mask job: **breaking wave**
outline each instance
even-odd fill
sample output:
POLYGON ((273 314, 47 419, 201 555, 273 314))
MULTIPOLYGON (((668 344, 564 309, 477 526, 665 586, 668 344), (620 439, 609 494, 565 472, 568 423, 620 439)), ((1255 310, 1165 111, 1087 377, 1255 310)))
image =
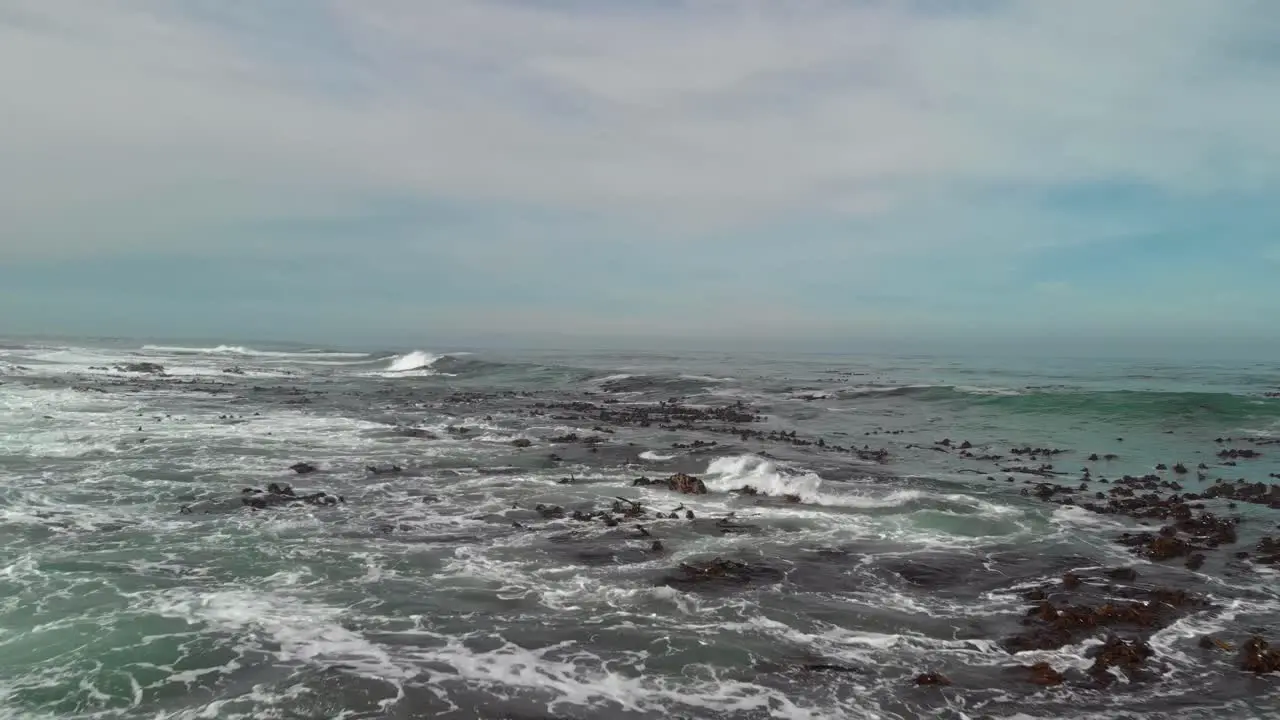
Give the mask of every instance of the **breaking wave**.
POLYGON ((799 497, 802 503, 818 505, 868 508, 881 507, 896 507, 925 497, 925 493, 915 490, 900 490, 881 497, 874 497, 844 493, 828 492, 824 487, 824 480, 814 472, 788 473, 772 462, 754 455, 743 455, 718 458, 709 464, 704 481, 710 491, 729 492, 749 485, 761 493, 773 496, 793 495, 799 497))
POLYGON ((390 373, 403 373, 430 369, 442 356, 418 350, 391 359, 386 371, 390 373))
POLYGON ((715 492, 731 492, 748 485, 763 494, 775 497, 796 496, 803 504, 860 509, 893 509, 907 512, 945 510, 967 514, 976 511, 985 515, 1022 514, 1017 509, 984 501, 969 495, 958 494, 938 495, 915 489, 897 489, 882 495, 861 494, 850 488, 833 487, 816 473, 790 471, 754 454, 718 458, 709 464, 704 481, 708 489, 715 492))

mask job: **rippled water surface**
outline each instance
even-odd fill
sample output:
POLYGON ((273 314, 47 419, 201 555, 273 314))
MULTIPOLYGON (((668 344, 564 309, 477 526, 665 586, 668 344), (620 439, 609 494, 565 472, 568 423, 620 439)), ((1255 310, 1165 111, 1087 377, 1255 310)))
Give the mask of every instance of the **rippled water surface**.
POLYGON ((1207 500, 1208 511, 1241 517, 1238 544, 1217 550, 1199 570, 1137 558, 1116 539, 1160 525, 1023 496, 1030 481, 1077 485, 1086 465, 1096 478, 1151 473, 1156 463, 1206 464, 1205 477, 1177 476, 1189 489, 1242 478, 1271 484, 1280 470, 1280 413, 1280 366, 772 355, 466 354, 331 352, 304 348, 184 347, 0 343, 0 716, 16 718, 679 718, 1280 717, 1280 676, 1242 673, 1236 648, 1253 633, 1280 644, 1278 568, 1237 556, 1277 529, 1280 513, 1264 505, 1207 500), (1141 633, 1154 651, 1147 674, 1120 672, 1104 683, 1088 672, 1105 629, 1052 649, 1010 653, 1003 641, 1027 630, 1028 590, 1057 583, 1071 571, 1101 605, 1112 594, 1168 587, 1192 591, 1203 603, 1141 633), (326 497, 255 510, 243 501, 272 482, 326 497), (704 582, 680 567, 719 559, 742 563, 750 572, 704 582), (695 474, 709 492, 692 496, 632 480, 695 474), (1024 667, 1048 661, 1066 680, 1050 688, 1028 682, 1024 667), (1228 465, 1215 454, 1225 447, 1256 448, 1261 456, 1228 465), (1103 570, 1134 567, 1139 580, 1117 588, 1103 570), (1064 451, 1033 460, 1008 452, 1026 446, 1064 451), (916 686, 924 672, 942 673, 949 686, 916 686), (685 421, 672 407, 709 411, 685 421), (1049 462, 1053 479, 1025 474, 1049 462), (1200 647, 1207 634, 1233 649, 1200 647), (651 423, 635 422, 635 408, 649 408, 651 423))

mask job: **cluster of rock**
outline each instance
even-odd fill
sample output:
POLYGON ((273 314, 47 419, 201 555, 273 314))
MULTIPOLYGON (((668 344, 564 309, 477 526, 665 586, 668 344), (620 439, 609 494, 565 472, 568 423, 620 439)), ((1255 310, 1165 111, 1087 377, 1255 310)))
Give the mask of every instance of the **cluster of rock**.
POLYGON ((640 477, 633 480, 632 485, 638 487, 659 485, 664 486, 673 491, 685 494, 707 494, 708 490, 704 481, 697 477, 682 473, 677 473, 664 480, 654 480, 647 477, 640 477))
MULTIPOLYGON (((615 406, 616 401, 607 400, 600 404, 582 401, 535 404, 532 414, 536 415, 551 411, 558 411, 551 419, 569 422, 598 422, 594 432, 612 434, 602 424, 627 425, 639 427, 657 426, 668 431, 697 431, 737 436, 742 442, 755 441, 803 447, 812 447, 832 452, 851 453, 863 461, 885 464, 889 461, 888 449, 847 447, 820 437, 810 438, 799 436, 796 431, 775 430, 767 432, 749 426, 763 421, 767 418, 742 401, 722 406, 687 406, 674 399, 658 403, 630 405, 620 408, 615 406)), ((604 441, 597 436, 580 437, 575 432, 549 439, 553 443, 579 443, 593 446, 604 441)), ((691 443, 673 443, 672 447, 678 449, 698 449, 716 446, 715 442, 698 440, 691 443)))
POLYGON ((332 495, 325 492, 318 492, 300 495, 295 492, 291 486, 270 483, 265 491, 257 488, 246 488, 242 490, 242 504, 255 510, 259 510, 299 503, 320 506, 329 506, 345 503, 345 498, 339 495, 332 495))
POLYGON ((708 561, 692 563, 680 563, 674 571, 659 580, 659 584, 683 590, 703 590, 720 587, 731 587, 755 584, 771 584, 779 582, 784 578, 784 573, 776 568, 760 563, 751 563, 717 557, 708 561))
MULTIPOLYGON (((119 372, 161 375, 167 374, 164 366, 157 363, 149 362, 133 362, 135 363, 116 364, 113 369, 119 372)), ((95 370, 100 368, 91 368, 95 370)))

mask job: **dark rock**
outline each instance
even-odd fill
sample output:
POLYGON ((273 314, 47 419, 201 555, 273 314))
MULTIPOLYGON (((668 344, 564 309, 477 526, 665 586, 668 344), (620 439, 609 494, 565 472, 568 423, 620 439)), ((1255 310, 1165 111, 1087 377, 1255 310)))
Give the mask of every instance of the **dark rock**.
POLYGON ((1231 644, 1211 636, 1203 636, 1198 640, 1198 645, 1201 649, 1210 650, 1216 649, 1229 652, 1234 649, 1231 644))
POLYGON ((1053 668, 1048 662, 1040 662, 1025 668, 1028 673, 1028 681, 1034 684, 1042 686, 1054 686, 1062 684, 1065 680, 1064 676, 1053 668))
POLYGON ((419 428, 402 427, 396 429, 396 434, 405 437, 421 439, 434 440, 438 439, 438 436, 426 430, 419 428))
POLYGON ((535 509, 544 519, 563 519, 566 515, 565 510, 559 506, 549 506, 542 504, 535 505, 535 509))
POLYGON ((952 681, 943 674, 935 672, 929 672, 920 675, 915 678, 915 684, 918 686, 948 686, 952 685, 952 681))
POLYGON ((1110 676, 1109 669, 1118 667, 1131 677, 1155 653, 1146 642, 1139 640, 1126 640, 1112 636, 1101 646, 1091 651, 1090 656, 1096 660, 1088 673, 1100 679, 1110 676))
POLYGON ((1266 674, 1280 672, 1280 651, 1271 649, 1268 642, 1261 637, 1255 636, 1247 641, 1242 649, 1241 656, 1241 668, 1246 671, 1261 674, 1266 674))
POLYGON ((524 438, 519 438, 512 441, 511 445, 518 448, 527 448, 532 446, 532 441, 528 439, 524 438))
POLYGON ((668 478, 667 483, 668 488, 674 491, 685 494, 707 494, 708 490, 704 482, 700 478, 682 473, 678 473, 668 478))
POLYGON ((1002 646, 1009 652, 1057 649, 1088 637, 1105 628, 1130 629, 1152 632, 1167 626, 1189 611, 1204 606, 1203 601, 1185 591, 1156 588, 1125 588, 1112 592, 1141 601, 1110 601, 1098 606, 1082 604, 1074 605, 1057 605, 1047 600, 1040 600, 1029 609, 1023 623, 1031 627, 1025 632, 1002 641, 1002 646))
POLYGON ((723 559, 718 557, 710 561, 694 563, 681 563, 675 572, 660 579, 659 584, 686 591, 706 589, 721 589, 738 587, 756 584, 774 584, 781 581, 784 576, 781 571, 766 565, 723 559))
POLYGON ((1138 571, 1131 568, 1113 568, 1106 571, 1107 577, 1113 580, 1123 580, 1126 582, 1131 583, 1138 579, 1138 571))
POLYGON ((345 498, 339 495, 333 495, 323 492, 318 492, 299 496, 290 486, 270 483, 265 491, 248 488, 242 491, 242 504, 255 510, 261 510, 296 503, 302 503, 319 506, 329 506, 345 503, 345 498))
POLYGON ((137 362, 135 363, 128 363, 116 365, 115 369, 120 372, 141 373, 146 374, 165 375, 165 368, 160 364, 149 362, 137 362))
POLYGON ((299 475, 312 473, 317 471, 317 467, 305 462, 300 462, 293 465, 289 468, 299 475))

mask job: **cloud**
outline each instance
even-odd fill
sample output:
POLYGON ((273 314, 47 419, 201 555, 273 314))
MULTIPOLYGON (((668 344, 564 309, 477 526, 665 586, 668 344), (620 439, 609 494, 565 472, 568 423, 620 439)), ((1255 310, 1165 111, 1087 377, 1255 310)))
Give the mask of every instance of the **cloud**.
POLYGON ((0 261, 149 253, 261 255, 269 245, 291 253, 388 251, 385 255, 434 258, 473 274, 505 265, 599 277, 616 290, 625 268, 660 247, 705 270, 702 280, 732 291, 733 280, 714 280, 718 259, 736 253, 737 273, 761 283, 801 245, 809 268, 774 277, 782 317, 805 316, 834 300, 806 292, 805 279, 833 290, 841 279, 866 282, 870 294, 890 292, 884 278, 936 261, 938 286, 950 286, 945 270, 978 274, 993 288, 1016 281, 1018 258, 1051 246, 1107 241, 1164 230, 1160 216, 1128 220, 1066 213, 1047 198, 1055 189, 1121 183, 1192 204, 1265 196, 1280 188, 1279 65, 1270 44, 1280 29, 1280 9, 1271 3, 1168 0, 1033 2, 674 0, 622 3, 417 0, 236 2, 137 0, 7 0, 0 4, 1 137, 0 211, 6 219, 0 261), (408 208, 409 219, 392 230, 363 231, 356 246, 287 227, 352 227, 383 212, 389 203, 408 208))

